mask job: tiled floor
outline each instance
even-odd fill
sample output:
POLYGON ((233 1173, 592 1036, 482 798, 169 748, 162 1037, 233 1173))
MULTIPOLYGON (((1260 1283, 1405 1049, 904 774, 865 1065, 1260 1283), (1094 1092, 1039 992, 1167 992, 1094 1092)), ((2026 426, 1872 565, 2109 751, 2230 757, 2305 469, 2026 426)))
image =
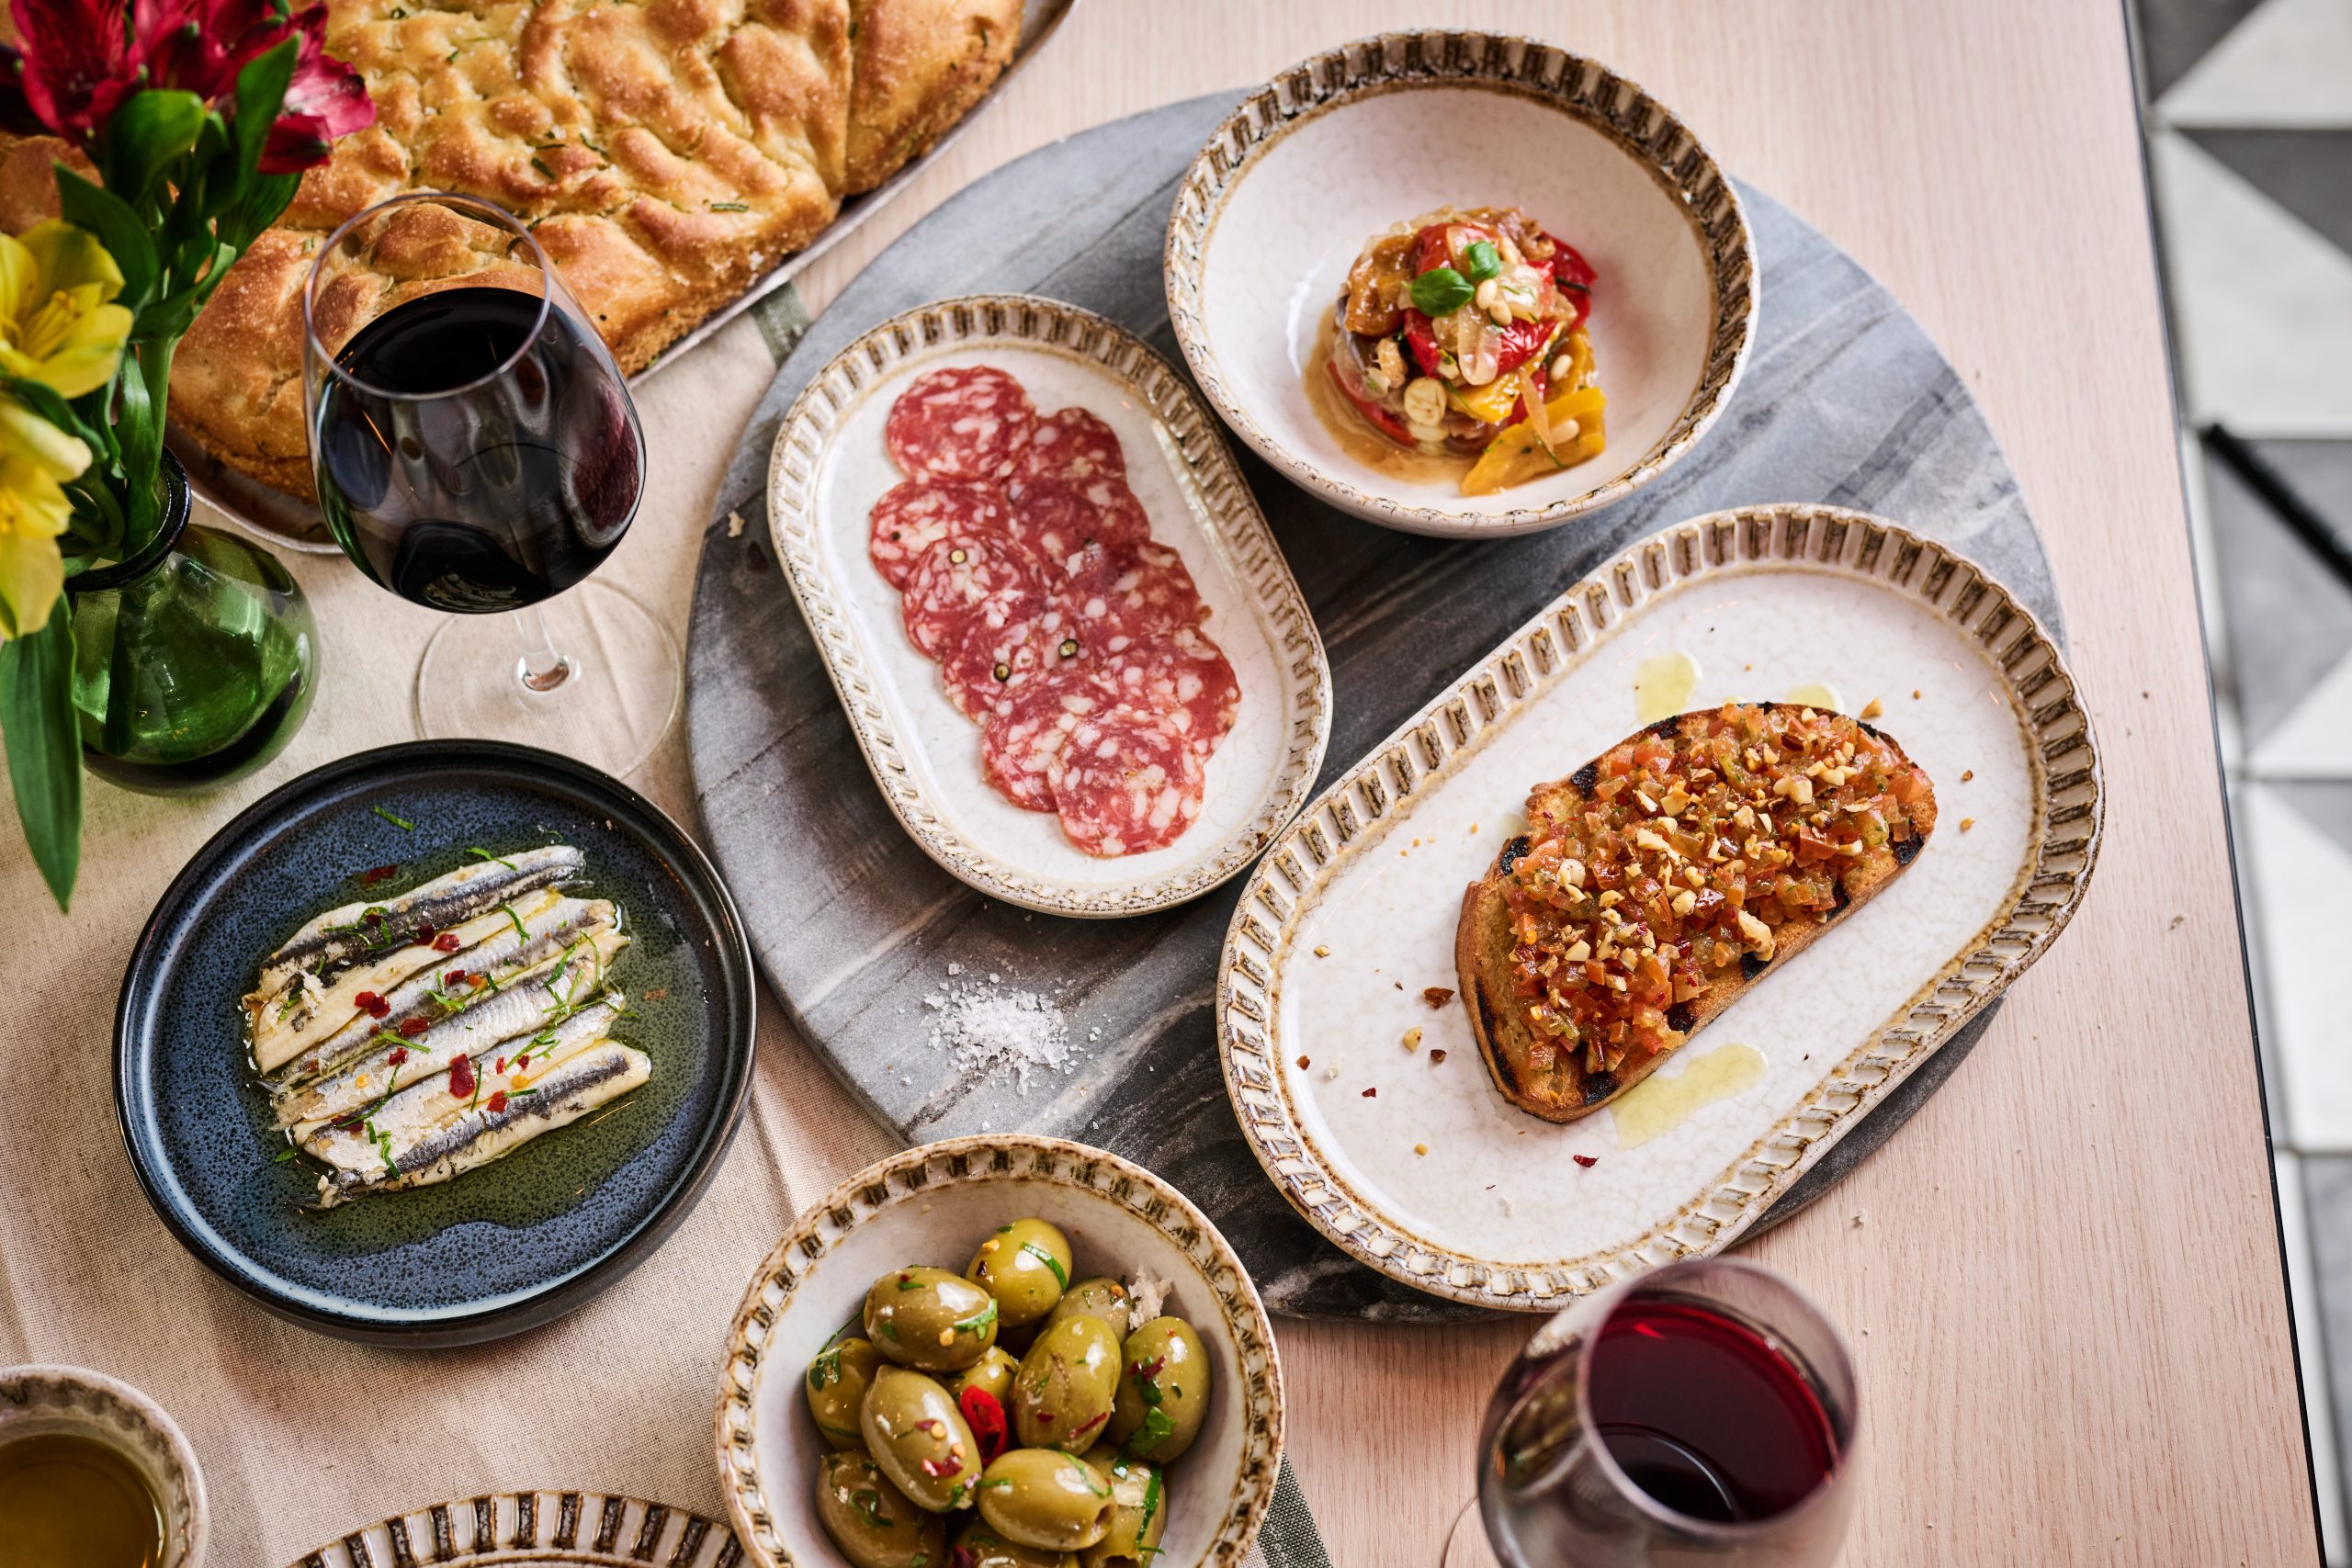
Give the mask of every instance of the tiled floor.
POLYGON ((2352 583, 2199 434, 2217 423, 2243 439, 2352 551, 2352 0, 2135 0, 2152 167, 2187 437, 2185 458, 2235 843, 2327 1562, 2352 1562, 2344 1511, 2352 1422, 2352 1028, 2335 985, 2345 963, 2338 931, 2352 878, 2352 583))

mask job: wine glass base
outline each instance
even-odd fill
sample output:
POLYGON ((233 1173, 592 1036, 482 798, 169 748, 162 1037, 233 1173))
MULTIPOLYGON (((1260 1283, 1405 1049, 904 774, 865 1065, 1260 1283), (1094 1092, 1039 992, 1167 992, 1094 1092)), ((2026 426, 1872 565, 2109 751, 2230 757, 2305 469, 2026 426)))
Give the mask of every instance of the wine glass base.
POLYGON ((1489 1544, 1477 1500, 1474 1497, 1458 1515, 1446 1540, 1439 1568, 1501 1568, 1489 1544))
POLYGON ((529 682, 515 615, 451 615, 428 642, 418 674, 413 702, 416 728, 426 739, 480 738, 509 741, 554 751, 619 777, 643 765, 674 720, 680 702, 682 661, 676 640, 653 615, 618 588, 590 580, 539 605, 552 646, 564 657, 562 678, 540 690, 529 682))

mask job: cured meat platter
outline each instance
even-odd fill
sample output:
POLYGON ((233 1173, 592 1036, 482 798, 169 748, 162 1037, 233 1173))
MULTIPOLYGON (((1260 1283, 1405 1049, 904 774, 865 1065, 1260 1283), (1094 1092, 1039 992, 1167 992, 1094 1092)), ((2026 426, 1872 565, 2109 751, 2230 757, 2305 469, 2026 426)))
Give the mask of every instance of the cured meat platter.
MULTIPOLYGON (((1214 985, 1240 885, 1114 922, 1064 919, 958 881, 910 836, 874 777, 821 647, 780 584, 770 463, 788 412, 827 365, 881 323, 955 295, 1018 293, 1053 298, 1102 317, 1172 358, 1161 266, 1169 215, 1192 153, 1234 107, 1219 96, 1176 106, 1087 132, 1008 165, 944 205, 860 275, 785 364, 721 488, 697 581, 688 680, 691 752, 708 842, 741 897, 757 959, 797 1028, 865 1103, 910 1142, 989 1129, 1065 1134, 1121 1152, 1177 1182, 1236 1244, 1272 1310, 1294 1314, 1428 1318, 1470 1310, 1351 1260, 1276 1196, 1236 1120, 1219 1064, 1214 985)), ((1763 302, 1743 374, 1713 433, 1641 491, 1545 534, 1472 542, 1413 537, 1351 520, 1246 453, 1237 466, 1296 579, 1330 669, 1329 750, 1316 785, 1326 789, 1562 592, 1634 541, 1703 513, 1770 501, 1864 508, 1968 556, 2056 638, 2063 636, 2047 564, 2009 470, 1959 378, 1898 304, 1829 242, 1760 192, 1740 186, 1763 302)), ((1742 1224, 1751 1233, 1820 1195, 1959 1066, 1989 1010, 1875 1096, 1851 1126, 1742 1224)), ((865 526, 870 494, 847 525, 865 526)))

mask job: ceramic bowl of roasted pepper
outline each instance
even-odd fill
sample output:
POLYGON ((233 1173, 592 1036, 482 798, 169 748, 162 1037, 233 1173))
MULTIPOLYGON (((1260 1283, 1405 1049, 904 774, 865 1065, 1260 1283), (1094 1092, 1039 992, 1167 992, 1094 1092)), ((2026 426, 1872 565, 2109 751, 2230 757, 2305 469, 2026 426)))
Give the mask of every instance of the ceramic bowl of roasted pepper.
POLYGON ((1177 338, 1202 389, 1230 427, 1288 478, 1343 510, 1390 526, 1430 535, 1506 536, 1554 527, 1629 496, 1693 449, 1731 397, 1753 333, 1758 279, 1752 241, 1736 188, 1673 112, 1600 64, 1526 38, 1449 32, 1378 35, 1302 62, 1251 96, 1212 135, 1181 187, 1168 234, 1165 283, 1177 338))
POLYGON ((868 1167, 809 1209, 760 1266, 735 1321, 717 1411, 718 1472, 737 1536, 759 1568, 1240 1568, 1272 1499, 1282 1442, 1282 1383, 1271 1325, 1238 1258, 1202 1213, 1158 1176, 1104 1151, 1055 1139, 1007 1134, 925 1145, 868 1167))

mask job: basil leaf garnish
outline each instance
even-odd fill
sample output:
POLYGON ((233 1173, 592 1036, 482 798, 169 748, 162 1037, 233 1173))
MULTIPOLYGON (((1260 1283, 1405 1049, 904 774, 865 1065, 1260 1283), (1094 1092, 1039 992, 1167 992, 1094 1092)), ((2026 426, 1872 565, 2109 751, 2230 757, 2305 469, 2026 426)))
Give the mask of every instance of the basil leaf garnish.
POLYGON ((1464 253, 1464 274, 1474 284, 1498 276, 1503 267, 1498 249, 1493 243, 1486 241, 1476 241, 1466 246, 1464 253))
POLYGON ((1409 288, 1414 306, 1433 318, 1448 314, 1468 303, 1476 293, 1472 284, 1452 267, 1441 266, 1424 272, 1415 278, 1409 288))

